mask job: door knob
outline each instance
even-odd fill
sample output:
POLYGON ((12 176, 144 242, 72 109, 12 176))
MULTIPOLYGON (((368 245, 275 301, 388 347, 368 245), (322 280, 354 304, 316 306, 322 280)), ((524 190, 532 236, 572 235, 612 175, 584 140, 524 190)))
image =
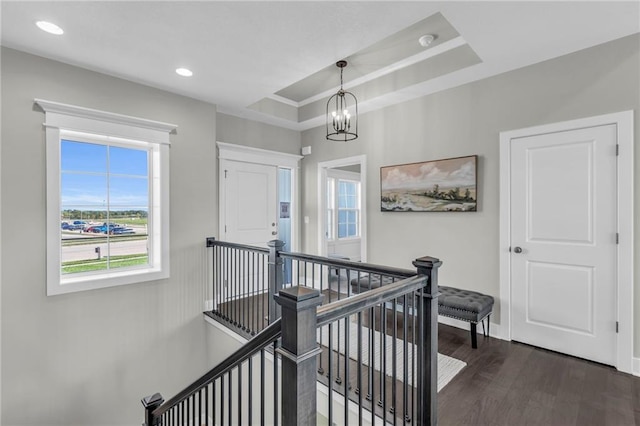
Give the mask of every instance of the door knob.
POLYGON ((277 235, 277 231, 272 231, 272 235, 277 235))
POLYGON ((514 250, 514 252, 518 254, 521 253, 522 253, 522 248, 520 247, 515 247, 514 250))

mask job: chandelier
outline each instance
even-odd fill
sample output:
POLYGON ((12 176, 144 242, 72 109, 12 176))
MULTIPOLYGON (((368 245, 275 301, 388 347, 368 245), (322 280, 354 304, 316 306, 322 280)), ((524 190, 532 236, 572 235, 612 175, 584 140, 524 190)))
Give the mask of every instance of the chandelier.
POLYGON ((337 93, 330 97, 327 103, 326 112, 326 139, 336 141, 349 141, 358 138, 357 129, 357 99, 352 93, 343 90, 343 70, 347 65, 347 61, 341 60, 336 63, 336 66, 340 68, 340 88, 337 93))

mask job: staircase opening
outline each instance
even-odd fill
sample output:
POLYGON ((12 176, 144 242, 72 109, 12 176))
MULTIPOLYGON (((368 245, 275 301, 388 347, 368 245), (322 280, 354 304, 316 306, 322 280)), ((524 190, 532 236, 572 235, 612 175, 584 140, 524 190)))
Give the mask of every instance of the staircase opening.
POLYGON ((273 240, 266 249, 209 239, 208 243, 211 265, 212 309, 204 314, 249 339, 246 344, 177 395, 165 402, 159 394, 144 398, 145 425, 170 424, 185 425, 234 424, 317 424, 318 415, 332 424, 375 424, 380 422, 398 424, 436 424, 437 413, 437 271, 441 263, 437 258, 425 257, 415 260, 416 271, 284 251, 283 241, 273 240))

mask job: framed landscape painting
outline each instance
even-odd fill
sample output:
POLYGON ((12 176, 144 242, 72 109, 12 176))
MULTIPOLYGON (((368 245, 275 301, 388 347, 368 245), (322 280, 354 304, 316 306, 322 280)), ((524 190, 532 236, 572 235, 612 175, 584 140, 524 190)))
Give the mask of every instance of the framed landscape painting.
POLYGON ((385 212, 464 211, 476 211, 477 205, 477 155, 399 165, 381 167, 381 211, 385 212))

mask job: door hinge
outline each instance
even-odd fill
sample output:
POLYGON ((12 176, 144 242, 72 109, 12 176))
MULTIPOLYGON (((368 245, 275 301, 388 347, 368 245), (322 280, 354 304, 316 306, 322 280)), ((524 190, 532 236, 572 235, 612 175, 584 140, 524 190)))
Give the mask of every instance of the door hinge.
POLYGON ((227 225, 225 225, 225 229, 224 227, 225 230, 225 233, 227 233, 227 225))
POLYGON ((616 156, 619 156, 619 144, 616 144, 616 156))
POLYGON ((224 170, 225 176, 224 175, 225 179, 227 178, 228 170, 224 170))
POLYGON ((616 244, 619 244, 619 233, 616 233, 616 244))
POLYGON ((620 332, 619 331, 619 322, 616 321, 616 333, 620 332))

